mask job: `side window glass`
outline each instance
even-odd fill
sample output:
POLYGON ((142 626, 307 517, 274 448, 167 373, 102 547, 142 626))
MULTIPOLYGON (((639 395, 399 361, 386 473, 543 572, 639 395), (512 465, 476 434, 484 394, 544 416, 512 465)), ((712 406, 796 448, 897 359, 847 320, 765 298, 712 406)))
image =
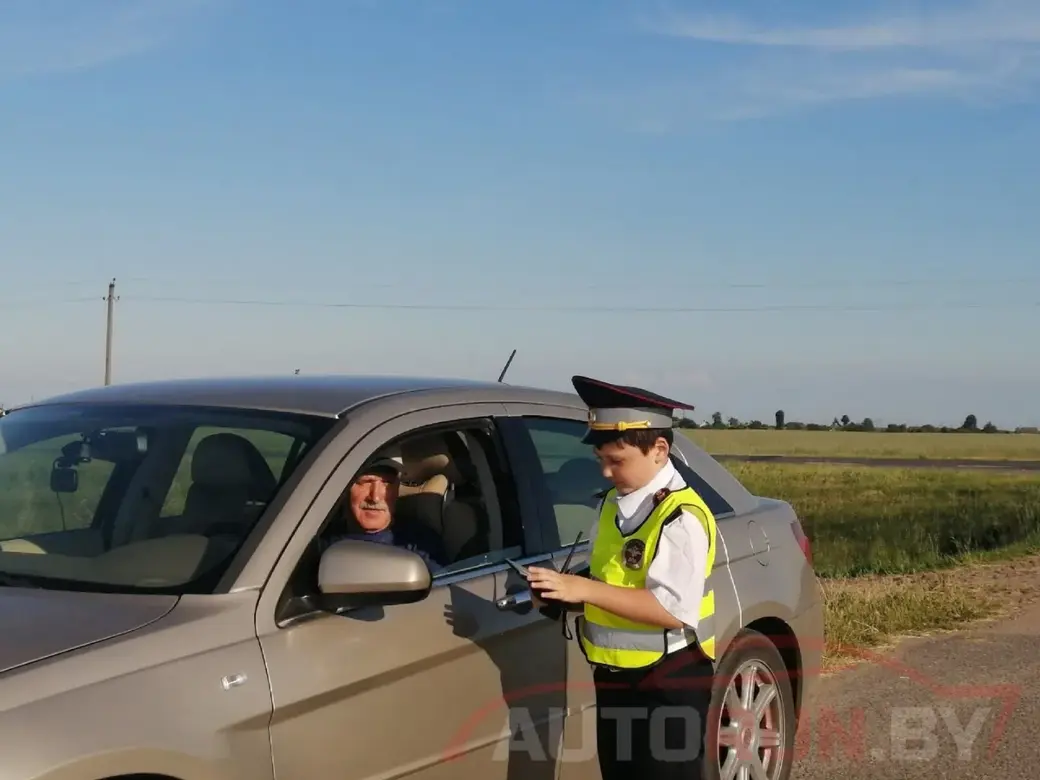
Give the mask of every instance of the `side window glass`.
POLYGON ((183 517, 189 508, 188 503, 190 494, 205 491, 207 485, 218 482, 221 476, 218 472, 220 466, 219 458, 208 458, 206 450, 216 451, 216 443, 219 438, 231 435, 245 440, 258 455, 253 469, 266 484, 257 488, 273 488, 280 476, 292 449, 295 439, 288 435, 270 431, 217 427, 197 427, 189 441, 164 501, 160 514, 162 519, 183 517), (200 451, 200 447, 204 448, 203 459, 196 463, 196 454, 200 451))
POLYGON ((716 518, 733 512, 733 508, 701 475, 696 472, 684 461, 676 456, 677 467, 689 486, 693 488, 700 496, 716 518))
MULTIPOLYGON (((326 542, 350 536, 412 546, 438 564, 435 574, 453 573, 522 555, 522 535, 516 510, 517 501, 511 494, 511 477, 499 460, 492 436, 483 427, 465 427, 454 430, 440 429, 415 433, 389 443, 378 455, 392 457, 401 464, 402 472, 388 499, 384 480, 375 481, 370 498, 373 506, 380 508, 384 502, 391 505, 386 528, 373 529, 378 511, 360 521, 354 514, 349 487, 326 522, 321 535, 326 542), (389 528, 390 534, 378 534, 389 528)), ((370 480, 358 488, 357 501, 364 501, 370 480)))
MULTIPOLYGON (((587 428, 584 422, 530 417, 524 421, 538 455, 551 497, 561 545, 569 544, 576 536, 579 530, 587 530, 596 519, 599 502, 598 493, 611 487, 609 481, 604 478, 591 447, 581 442, 587 428)), ((690 467, 679 459, 679 468, 687 482, 703 499, 714 515, 719 516, 732 512, 732 508, 724 498, 690 467)))
POLYGON ((58 493, 52 490, 50 479, 52 463, 62 455, 62 448, 66 445, 80 440, 80 436, 67 436, 36 443, 0 456, 0 540, 45 533, 88 528, 92 525, 100 501, 114 468, 114 463, 96 459, 77 465, 78 483, 74 492, 58 493))
POLYGON ((599 494, 611 486, 603 475, 592 448, 581 441, 587 429, 586 424, 580 421, 539 418, 525 418, 524 422, 536 450, 548 488, 555 516, 561 544, 570 544, 580 531, 587 533, 597 517, 597 511, 600 501, 599 494))

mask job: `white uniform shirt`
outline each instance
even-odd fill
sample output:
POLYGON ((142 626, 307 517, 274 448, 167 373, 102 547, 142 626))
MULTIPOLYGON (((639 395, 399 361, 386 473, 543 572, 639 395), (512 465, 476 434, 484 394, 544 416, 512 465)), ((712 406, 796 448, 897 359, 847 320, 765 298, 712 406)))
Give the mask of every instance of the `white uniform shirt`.
MULTIPOLYGON (((668 631, 668 652, 689 644, 698 627, 701 602, 704 594, 709 541, 701 522, 689 509, 684 509, 681 517, 665 526, 660 535, 656 554, 649 567, 646 582, 647 588, 671 615, 684 623, 687 628, 668 631)), ((686 487, 685 481, 669 460, 648 485, 624 496, 616 496, 617 518, 621 532, 627 534, 637 528, 649 515, 653 509, 653 494, 666 487, 674 491, 686 487)), ((598 525, 597 519, 589 534, 590 542, 594 542, 598 525)))

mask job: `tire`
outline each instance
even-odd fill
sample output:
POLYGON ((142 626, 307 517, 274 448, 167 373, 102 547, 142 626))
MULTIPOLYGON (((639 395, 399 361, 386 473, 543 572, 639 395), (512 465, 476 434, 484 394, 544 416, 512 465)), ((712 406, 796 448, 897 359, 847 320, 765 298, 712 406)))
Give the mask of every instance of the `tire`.
POLYGON ((705 780, 730 780, 738 775, 732 762, 745 765, 748 760, 758 759, 764 764, 765 776, 770 780, 787 780, 791 771, 794 754, 796 727, 796 715, 791 681, 786 665, 774 644, 763 634, 750 630, 743 630, 737 636, 718 665, 713 683, 708 725, 706 731, 704 773, 705 780), (770 721, 763 717, 755 723, 748 721, 740 726, 730 726, 733 715, 727 705, 727 691, 733 683, 735 693, 740 694, 747 673, 755 670, 756 696, 761 697, 762 693, 759 687, 765 683, 775 685, 775 695, 766 708, 770 721), (777 747, 765 747, 760 744, 762 737, 771 733, 763 728, 763 722, 773 724, 772 732, 780 732, 774 739, 777 747), (754 738, 752 742, 744 742, 745 748, 729 747, 750 736, 754 738))

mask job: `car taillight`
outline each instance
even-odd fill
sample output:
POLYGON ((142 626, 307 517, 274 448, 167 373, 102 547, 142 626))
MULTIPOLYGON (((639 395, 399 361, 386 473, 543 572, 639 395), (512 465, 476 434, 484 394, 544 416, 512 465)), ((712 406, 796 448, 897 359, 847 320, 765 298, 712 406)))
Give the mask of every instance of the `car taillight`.
POLYGON ((804 532, 799 522, 796 521, 791 523, 792 531, 802 551, 810 565, 812 564, 812 555, 811 544, 809 539, 804 532))

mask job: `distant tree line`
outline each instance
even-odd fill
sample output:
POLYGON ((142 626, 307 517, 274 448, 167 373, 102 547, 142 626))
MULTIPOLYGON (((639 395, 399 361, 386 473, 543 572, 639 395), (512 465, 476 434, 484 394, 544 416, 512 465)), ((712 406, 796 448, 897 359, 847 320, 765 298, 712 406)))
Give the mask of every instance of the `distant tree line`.
POLYGON ((919 425, 909 425, 905 423, 891 423, 882 427, 876 426, 873 420, 869 417, 857 422, 852 420, 847 414, 834 418, 830 424, 806 423, 795 421, 787 421, 783 410, 778 410, 775 414, 775 421, 773 425, 769 425, 759 420, 743 421, 731 416, 725 420, 721 412, 713 412, 711 420, 700 424, 690 418, 684 418, 678 425, 683 428, 693 429, 768 430, 851 431, 858 432, 931 433, 1040 433, 1037 427, 1019 427, 1013 430, 1002 430, 991 422, 987 422, 980 427, 977 418, 974 414, 968 414, 960 427, 938 426, 929 424, 919 425))

